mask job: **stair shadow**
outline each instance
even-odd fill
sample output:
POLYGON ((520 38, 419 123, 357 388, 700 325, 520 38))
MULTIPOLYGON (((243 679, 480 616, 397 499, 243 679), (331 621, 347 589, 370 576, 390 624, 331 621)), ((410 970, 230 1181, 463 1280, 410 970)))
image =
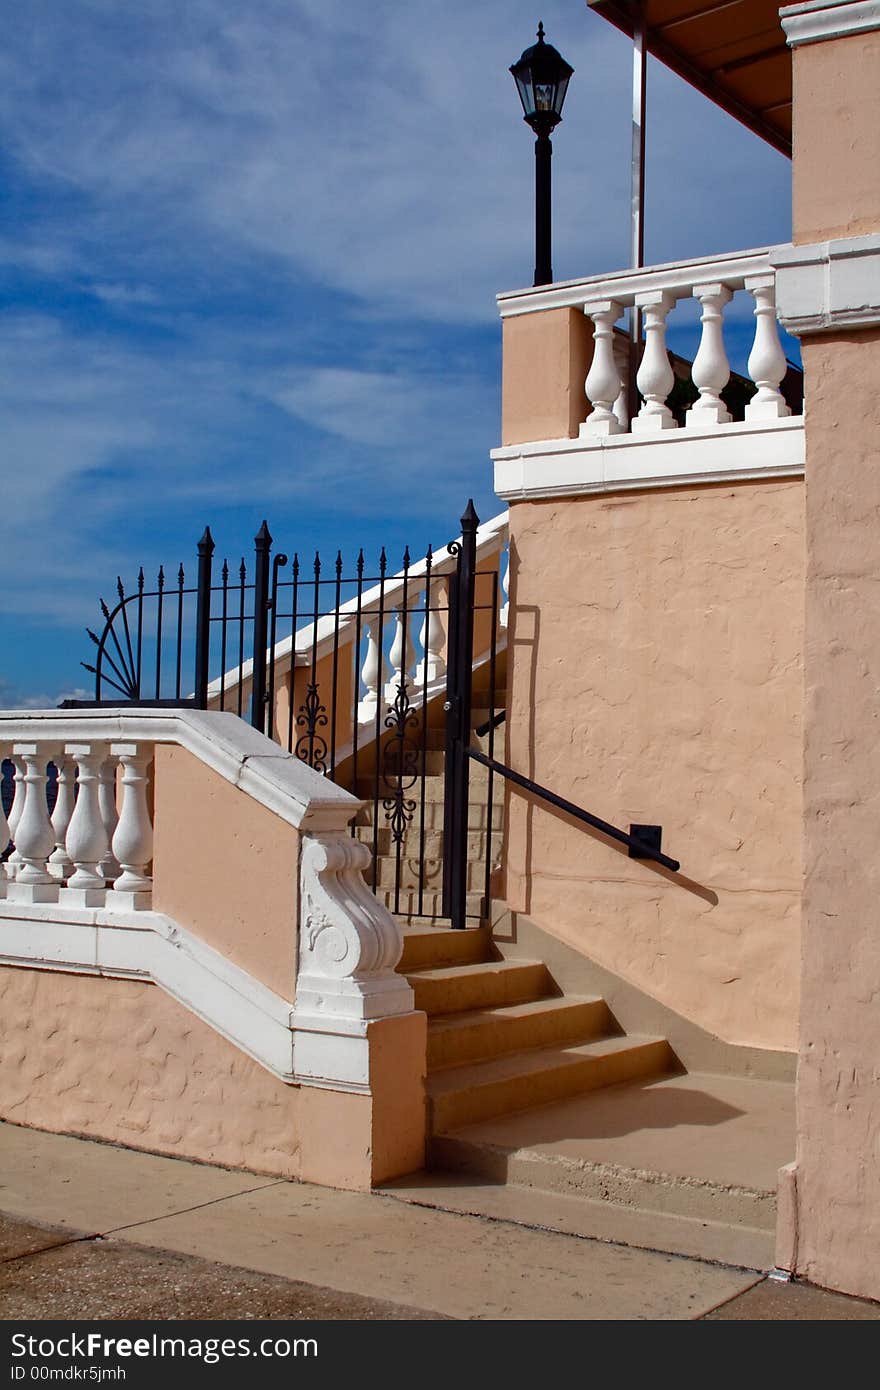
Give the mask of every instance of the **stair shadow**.
POLYGON ((618 1138, 648 1130, 715 1127, 740 1117, 746 1112, 697 1088, 658 1089, 655 1083, 633 1081, 541 1107, 516 1112, 468 1127, 470 1137, 476 1138, 474 1131, 496 1131, 490 1143, 504 1145, 504 1130, 510 1131, 510 1146, 539 1145, 562 1141, 618 1138))

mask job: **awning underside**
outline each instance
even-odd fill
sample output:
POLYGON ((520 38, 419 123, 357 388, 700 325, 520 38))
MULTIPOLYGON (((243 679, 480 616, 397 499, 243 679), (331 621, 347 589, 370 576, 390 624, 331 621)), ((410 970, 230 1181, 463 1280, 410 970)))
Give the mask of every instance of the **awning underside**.
MULTIPOLYGON (((778 150, 790 157, 792 140, 792 72, 791 57, 779 19, 779 0, 663 0, 640 0, 646 23, 646 46, 649 52, 778 150)), ((628 35, 633 34, 633 13, 640 7, 629 0, 586 0, 590 7, 628 35)))

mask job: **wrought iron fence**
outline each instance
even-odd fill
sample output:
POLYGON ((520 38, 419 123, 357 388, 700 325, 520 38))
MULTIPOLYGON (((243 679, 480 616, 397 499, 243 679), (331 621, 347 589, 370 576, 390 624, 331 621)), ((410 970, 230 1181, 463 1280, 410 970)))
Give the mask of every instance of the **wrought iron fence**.
POLYGON ((88 631, 97 656, 84 666, 95 675, 95 704, 182 704, 237 713, 317 771, 348 787, 367 803, 353 830, 372 850, 371 885, 395 911, 428 917, 448 915, 454 903, 459 917, 478 916, 488 898, 493 842, 493 773, 489 772, 485 820, 485 880, 476 891, 474 864, 468 861, 469 760, 460 752, 470 739, 470 678, 476 659, 490 678, 486 695, 494 706, 499 636, 503 641, 499 561, 504 534, 498 529, 477 572, 477 518, 471 503, 462 520, 462 538, 437 555, 430 549, 415 563, 406 549, 398 569, 382 550, 372 567, 361 550, 349 567, 339 551, 331 562, 273 550, 266 522, 255 537, 253 565, 223 563, 216 575, 213 538, 207 527, 200 541, 194 582, 180 564, 175 585, 167 585, 162 569, 155 587, 147 588, 142 569, 129 592, 118 580, 116 605, 100 604, 105 623, 100 633, 88 631))

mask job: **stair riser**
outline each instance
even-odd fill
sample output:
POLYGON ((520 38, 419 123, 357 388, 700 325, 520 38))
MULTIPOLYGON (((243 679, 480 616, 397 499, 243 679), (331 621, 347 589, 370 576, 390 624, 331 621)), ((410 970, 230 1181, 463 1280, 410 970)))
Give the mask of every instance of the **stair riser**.
POLYGON ((649 1174, 610 1165, 594 1165, 547 1157, 510 1153, 443 1133, 430 1140, 429 1163, 435 1168, 469 1174, 484 1180, 634 1209, 760 1231, 774 1232, 776 1223, 776 1198, 774 1193, 753 1191, 658 1173, 649 1174))
POLYGON ((404 945, 402 958, 397 968, 399 973, 464 964, 477 963, 491 960, 491 938, 487 929, 449 930, 436 929, 423 932, 404 932, 404 945))
POLYGON ((553 992, 552 981, 544 965, 537 963, 471 975, 463 975, 445 979, 420 978, 414 974, 407 977, 414 991, 416 1009, 423 1010, 431 1016, 458 1012, 476 1008, 489 1008, 545 997, 553 992))
POLYGON ((547 1070, 509 1078, 432 1098, 429 1103, 429 1125, 431 1134, 436 1134, 511 1112, 551 1103, 586 1091, 661 1072, 671 1066, 673 1059, 668 1044, 662 1041, 653 1041, 599 1058, 582 1058, 559 1065, 549 1065, 547 1070))
POLYGON ((428 1070, 486 1059, 529 1048, 577 1042, 600 1036, 611 1028, 612 1023, 607 1004, 600 1000, 574 1004, 560 999, 557 1009, 532 1017, 508 1019, 503 1016, 475 1021, 471 1026, 447 1030, 428 1027, 428 1070))

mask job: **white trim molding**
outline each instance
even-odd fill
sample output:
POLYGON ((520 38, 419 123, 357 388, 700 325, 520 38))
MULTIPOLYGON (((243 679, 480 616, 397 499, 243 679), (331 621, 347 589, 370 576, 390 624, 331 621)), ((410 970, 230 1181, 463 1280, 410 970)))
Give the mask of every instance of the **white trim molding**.
POLYGON ((783 7, 779 12, 780 21, 790 47, 849 36, 880 28, 880 0, 806 0, 806 2, 783 7))
POLYGON ((529 313, 567 307, 582 308, 586 304, 602 301, 618 302, 623 307, 633 303, 636 295, 662 291, 679 298, 689 295, 695 285, 718 282, 739 288, 750 277, 766 273, 777 248, 758 248, 691 260, 661 264, 636 270, 628 269, 576 280, 503 292, 496 296, 499 314, 502 319, 529 313))
POLYGON ((28 740, 50 741, 56 744, 102 742, 177 744, 292 826, 303 831, 335 830, 350 821, 365 803, 330 781, 233 714, 189 709, 174 710, 122 707, 61 710, 0 710, 0 742, 9 744, 28 740))
POLYGON ((803 417, 786 417, 761 423, 736 422, 713 428, 669 431, 650 436, 619 435, 592 439, 559 439, 525 443, 493 450, 496 495, 508 501, 597 494, 634 490, 803 476, 805 454, 803 417))
POLYGON ((860 237, 839 239, 804 245, 781 247, 774 253, 773 262, 776 269, 778 315, 788 332, 797 336, 816 332, 870 328, 880 325, 880 233, 860 237))
POLYGON ((289 1083, 295 1080, 293 1037, 291 1026, 292 1005, 164 914, 143 910, 127 920, 105 909, 59 909, 58 905, 0 903, 0 964, 144 981, 154 984, 281 1080, 289 1083))

